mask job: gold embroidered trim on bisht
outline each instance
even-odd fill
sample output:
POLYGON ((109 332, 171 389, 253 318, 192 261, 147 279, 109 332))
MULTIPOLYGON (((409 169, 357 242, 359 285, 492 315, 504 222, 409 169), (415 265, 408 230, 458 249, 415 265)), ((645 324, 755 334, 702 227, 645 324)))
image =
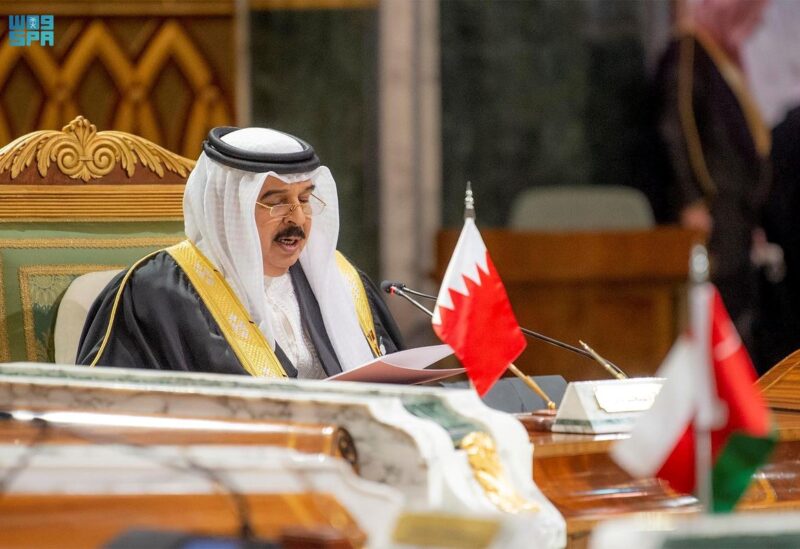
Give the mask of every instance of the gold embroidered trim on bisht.
POLYGON ((352 297, 361 329, 372 351, 373 356, 377 357, 382 355, 377 339, 371 310, 365 288, 357 270, 339 251, 336 251, 336 260, 338 268, 343 275, 350 289, 352 297))
POLYGON ((687 141, 690 162, 697 178, 707 196, 715 194, 716 188, 705 161, 693 107, 694 40, 702 46, 733 93, 739 104, 757 153, 762 158, 767 158, 771 148, 771 135, 751 94, 747 88, 742 72, 716 43, 700 29, 691 28, 684 30, 680 43, 678 97, 680 117, 687 141))
POLYGON ((190 241, 186 240, 166 249, 186 274, 214 319, 245 370, 254 377, 288 377, 273 350, 259 329, 250 319, 249 315, 223 277, 190 241))
POLYGON ((740 105, 757 152, 760 157, 765 158, 769 155, 771 147, 771 132, 764 121, 756 102, 747 86, 744 75, 740 69, 718 45, 702 30, 697 29, 693 32, 697 40, 706 51, 735 96, 740 105))
POLYGON ((717 188, 710 174, 705 160, 694 111, 693 103, 694 97, 693 93, 694 63, 694 39, 690 37, 683 37, 680 43, 680 53, 678 69, 678 104, 680 119, 686 140, 689 159, 692 169, 706 197, 711 198, 716 194, 717 188))

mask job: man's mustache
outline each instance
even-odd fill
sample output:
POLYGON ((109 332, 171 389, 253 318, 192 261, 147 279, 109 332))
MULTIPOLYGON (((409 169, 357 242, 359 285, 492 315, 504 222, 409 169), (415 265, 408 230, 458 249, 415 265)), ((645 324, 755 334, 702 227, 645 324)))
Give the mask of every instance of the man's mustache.
POLYGON ((296 225, 292 225, 282 230, 275 236, 274 241, 282 238, 295 237, 305 239, 306 235, 302 227, 296 225))

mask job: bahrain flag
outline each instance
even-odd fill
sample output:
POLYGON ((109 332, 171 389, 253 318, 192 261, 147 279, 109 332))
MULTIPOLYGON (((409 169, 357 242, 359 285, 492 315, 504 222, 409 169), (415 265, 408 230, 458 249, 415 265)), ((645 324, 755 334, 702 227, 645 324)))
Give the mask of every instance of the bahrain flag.
POLYGON ((519 356, 527 344, 513 312, 506 292, 473 219, 467 218, 446 271, 438 296, 432 319, 433 329, 442 341, 450 345, 465 368, 479 395, 483 396, 503 374, 513 360, 519 356))

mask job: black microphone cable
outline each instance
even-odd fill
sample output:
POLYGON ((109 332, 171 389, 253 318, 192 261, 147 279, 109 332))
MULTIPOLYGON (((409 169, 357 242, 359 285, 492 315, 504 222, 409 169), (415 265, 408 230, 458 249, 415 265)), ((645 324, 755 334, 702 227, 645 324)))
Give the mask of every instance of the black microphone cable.
MULTIPOLYGON (((32 417, 29 419, 37 428, 35 435, 25 443, 25 449, 11 466, 9 466, 0 478, 0 500, 4 497, 7 492, 8 488, 19 475, 27 469, 35 456, 43 448, 39 445, 46 440, 50 434, 49 423, 37 417, 32 417)), ((14 421, 18 419, 10 412, 4 411, 0 411, 0 421, 14 421)))
MULTIPOLYGON (((523 334, 560 348, 567 350, 596 362, 608 369, 611 374, 619 379, 623 379, 629 377, 623 370, 613 363, 593 352, 588 351, 526 328, 519 327, 523 334)), ((432 312, 408 295, 409 294, 431 300, 436 301, 439 297, 408 288, 403 282, 385 280, 379 285, 384 292, 391 294, 393 293, 405 298, 416 307, 432 317, 432 312)))

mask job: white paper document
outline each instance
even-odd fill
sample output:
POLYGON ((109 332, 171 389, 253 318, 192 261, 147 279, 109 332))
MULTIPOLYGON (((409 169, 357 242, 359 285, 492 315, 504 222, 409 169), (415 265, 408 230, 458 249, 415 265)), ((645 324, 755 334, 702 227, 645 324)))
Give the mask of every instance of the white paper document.
POLYGON ((451 355, 453 351, 449 345, 437 345, 410 349, 382 356, 355 368, 330 377, 329 380, 370 382, 379 383, 408 384, 415 384, 439 380, 463 373, 464 368, 446 369, 425 369, 430 365, 451 355))

